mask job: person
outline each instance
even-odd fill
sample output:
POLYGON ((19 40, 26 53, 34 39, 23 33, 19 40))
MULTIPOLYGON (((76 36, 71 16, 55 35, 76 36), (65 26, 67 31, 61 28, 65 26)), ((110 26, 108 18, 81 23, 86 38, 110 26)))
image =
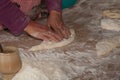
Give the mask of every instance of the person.
POLYGON ((4 26, 4 28, 7 28, 13 35, 18 36, 24 31, 28 34, 35 38, 44 40, 49 41, 47 40, 54 41, 59 41, 63 39, 64 38, 68 38, 68 37, 70 34, 69 29, 66 28, 63 22, 62 17, 62 11, 61 7, 62 3, 62 0, 55 0, 53 1, 49 0, 45 0, 48 12, 49 12, 48 20, 47 21, 47 25, 38 24, 37 22, 30 20, 30 19, 27 14, 28 14, 31 9, 36 5, 37 5, 42 1, 40 0, 1 0, 0 3, 0 24, 4 26), (17 6, 16 4, 17 2, 17 6))

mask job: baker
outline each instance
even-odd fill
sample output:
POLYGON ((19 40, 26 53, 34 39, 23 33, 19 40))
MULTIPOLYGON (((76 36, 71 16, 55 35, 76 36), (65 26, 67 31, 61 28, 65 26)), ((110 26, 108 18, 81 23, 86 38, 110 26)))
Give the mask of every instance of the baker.
POLYGON ((0 3, 0 23, 2 26, 1 25, 0 29, 6 28, 14 35, 18 36, 24 32, 24 31, 33 37, 35 37, 35 38, 44 40, 49 41, 47 40, 54 41, 59 41, 63 39, 64 38, 68 38, 68 37, 70 33, 69 31, 65 26, 62 19, 62 11, 61 7, 62 3, 62 0, 45 0, 48 12, 49 12, 48 20, 47 21, 47 25, 38 24, 37 22, 30 20, 30 19, 27 14, 28 14, 31 9, 35 6, 39 4, 40 4, 41 0, 1 0, 0 3), (17 3, 17 5, 15 4, 13 3, 17 3))

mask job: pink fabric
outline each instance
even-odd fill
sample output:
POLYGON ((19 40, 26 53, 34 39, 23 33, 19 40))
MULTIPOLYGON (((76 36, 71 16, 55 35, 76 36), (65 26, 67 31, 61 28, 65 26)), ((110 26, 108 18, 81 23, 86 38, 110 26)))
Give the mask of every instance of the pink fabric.
POLYGON ((22 11, 27 14, 34 6, 40 4, 41 2, 41 0, 11 0, 11 1, 16 3, 20 5, 20 7, 21 11, 22 11))

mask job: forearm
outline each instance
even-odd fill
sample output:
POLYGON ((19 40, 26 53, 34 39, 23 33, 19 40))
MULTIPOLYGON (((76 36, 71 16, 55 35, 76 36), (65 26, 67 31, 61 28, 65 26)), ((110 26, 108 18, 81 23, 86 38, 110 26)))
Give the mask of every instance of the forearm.
POLYGON ((9 29, 12 34, 16 35, 20 35, 24 30, 24 29, 28 24, 30 19, 22 12, 20 11, 18 7, 13 4, 10 0, 1 0, 0 3, 0 24, 6 25, 4 26, 9 29))
POLYGON ((46 5, 49 13, 52 11, 56 11, 62 13, 62 0, 45 0, 46 5))

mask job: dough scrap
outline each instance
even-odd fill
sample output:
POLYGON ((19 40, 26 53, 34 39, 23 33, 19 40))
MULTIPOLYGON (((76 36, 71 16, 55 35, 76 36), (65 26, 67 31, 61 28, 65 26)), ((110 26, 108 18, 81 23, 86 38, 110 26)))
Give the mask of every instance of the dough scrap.
POLYGON ((108 30, 116 31, 120 31, 120 20, 114 19, 102 19, 101 22, 101 28, 108 30))
POLYGON ((48 42, 44 41, 39 45, 33 46, 33 47, 28 50, 30 51, 35 51, 47 49, 51 49, 64 46, 70 43, 74 40, 75 36, 75 31, 72 29, 70 29, 71 34, 69 38, 67 39, 65 39, 59 42, 48 42))
POLYGON ((119 47, 120 45, 120 36, 115 36, 115 37, 107 39, 105 39, 97 43, 96 46, 97 55, 100 56, 104 56, 110 53, 110 51, 111 51, 117 47, 119 47))
POLYGON ((103 16, 105 16, 111 18, 119 19, 120 17, 120 9, 110 9, 112 10, 107 10, 103 11, 103 16))

